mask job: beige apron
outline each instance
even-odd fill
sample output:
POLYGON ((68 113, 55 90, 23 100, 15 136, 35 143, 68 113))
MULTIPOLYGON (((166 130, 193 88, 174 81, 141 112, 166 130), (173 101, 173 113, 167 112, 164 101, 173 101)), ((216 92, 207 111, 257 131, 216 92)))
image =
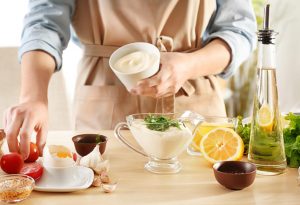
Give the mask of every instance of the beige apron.
POLYGON ((126 115, 144 112, 182 112, 186 110, 191 110, 204 115, 226 115, 225 108, 216 77, 214 76, 200 77, 195 80, 189 80, 175 96, 158 99, 148 97, 131 95, 112 72, 108 64, 109 57, 114 50, 123 45, 134 42, 148 42, 154 44, 163 52, 189 52, 201 48, 201 37, 216 7, 216 2, 212 0, 134 0, 127 1, 121 0, 77 0, 75 13, 72 24, 76 33, 84 47, 84 55, 79 65, 79 69, 74 106, 75 129, 79 130, 102 129, 112 129, 119 121, 124 121, 126 115))

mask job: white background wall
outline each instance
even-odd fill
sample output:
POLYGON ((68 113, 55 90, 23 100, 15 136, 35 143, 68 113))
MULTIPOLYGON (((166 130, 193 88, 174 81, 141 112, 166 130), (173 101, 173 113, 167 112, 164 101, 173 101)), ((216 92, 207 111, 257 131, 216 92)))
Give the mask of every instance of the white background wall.
POLYGON ((280 33, 277 37, 277 62, 278 66, 277 71, 277 75, 279 94, 279 102, 281 111, 286 112, 300 112, 300 0, 269 0, 272 5, 271 16, 271 23, 276 31, 280 33))
POLYGON ((15 46, 19 44, 20 35, 22 27, 22 19, 24 14, 25 14, 27 7, 27 0, 0 0, 0 30, 1 28, 0 37, 0 47, 15 46))

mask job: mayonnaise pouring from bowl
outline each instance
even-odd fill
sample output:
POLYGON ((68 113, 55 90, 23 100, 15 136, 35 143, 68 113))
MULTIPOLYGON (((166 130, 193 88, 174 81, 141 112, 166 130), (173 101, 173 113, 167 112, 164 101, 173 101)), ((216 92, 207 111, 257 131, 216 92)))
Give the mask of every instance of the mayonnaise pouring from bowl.
POLYGON ((136 73, 146 69, 150 68, 154 66, 157 60, 157 58, 156 56, 145 51, 135 51, 124 56, 117 60, 115 64, 114 63, 114 68, 118 71, 124 73, 136 73))

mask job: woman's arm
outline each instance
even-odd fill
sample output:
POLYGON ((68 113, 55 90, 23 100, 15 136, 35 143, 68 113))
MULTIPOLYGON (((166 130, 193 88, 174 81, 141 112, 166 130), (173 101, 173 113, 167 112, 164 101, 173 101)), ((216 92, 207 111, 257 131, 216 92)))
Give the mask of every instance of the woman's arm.
POLYGON ((140 81, 136 87, 130 93, 141 95, 156 97, 163 97, 177 93, 178 91, 188 79, 193 79, 201 76, 214 75, 219 75, 224 78, 230 77, 238 66, 246 59, 255 47, 256 37, 255 39, 256 23, 254 14, 250 0, 217 0, 217 10, 212 19, 203 37, 204 47, 192 53, 162 53, 161 58, 161 69, 156 75, 148 79, 140 81))
POLYGON ((62 51, 66 48, 70 38, 70 24, 72 16, 75 10, 75 0, 29 0, 29 5, 28 3, 29 10, 24 19, 24 23, 23 30, 21 38, 21 44, 19 50, 19 61, 21 61, 23 54, 29 51, 36 50, 40 50, 44 51, 50 55, 55 59, 56 67, 56 72, 60 69, 62 65, 62 51))
POLYGON ((10 152, 20 151, 24 159, 28 158, 31 135, 36 130, 36 141, 41 155, 46 140, 48 123, 48 104, 47 95, 48 85, 52 74, 55 70, 59 70, 61 66, 62 51, 67 45, 70 35, 70 23, 72 15, 74 11, 75 4, 75 0, 29 0, 29 13, 25 16, 24 25, 19 53, 19 59, 21 63, 21 90, 19 104, 7 109, 4 115, 4 125, 7 137, 8 144, 10 152), (20 134, 20 147, 18 143, 18 137, 20 134))
POLYGON ((48 128, 48 101, 47 97, 48 89, 48 85, 52 74, 55 68, 55 61, 50 55, 42 51, 31 51, 23 54, 21 65, 21 90, 19 104, 8 109, 4 116, 4 126, 7 138, 8 145, 11 152, 16 152, 20 151, 25 160, 28 156, 29 152, 29 146, 31 139, 31 135, 34 131, 37 133, 36 140, 40 153, 45 145, 48 128), (20 135, 20 145, 18 142, 18 135, 20 135))
POLYGON ((230 64, 218 75, 223 78, 228 78, 235 73, 235 71, 243 61, 245 61, 256 46, 256 30, 257 32, 256 18, 253 9, 251 0, 217 0, 217 10, 212 19, 203 37, 203 43, 206 45, 214 39, 219 38, 223 40, 227 43, 230 48, 231 54, 231 59, 230 64))

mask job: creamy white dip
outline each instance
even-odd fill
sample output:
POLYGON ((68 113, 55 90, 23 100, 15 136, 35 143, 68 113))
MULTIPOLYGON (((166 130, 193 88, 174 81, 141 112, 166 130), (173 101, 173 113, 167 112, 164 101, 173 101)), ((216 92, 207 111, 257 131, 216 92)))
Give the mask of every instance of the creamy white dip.
POLYGON ((125 73, 136 73, 146 69, 150 68, 154 66, 157 59, 158 58, 154 55, 144 51, 137 51, 130 53, 117 60, 115 64, 114 65, 114 69, 120 72, 125 73))
POLYGON ((176 127, 171 127, 165 131, 162 132, 148 129, 143 119, 137 119, 132 122, 131 127, 129 127, 133 135, 136 140, 148 155, 160 159, 170 159, 179 155, 188 146, 192 139, 192 134, 190 130, 182 125, 180 125, 180 130, 176 127))

